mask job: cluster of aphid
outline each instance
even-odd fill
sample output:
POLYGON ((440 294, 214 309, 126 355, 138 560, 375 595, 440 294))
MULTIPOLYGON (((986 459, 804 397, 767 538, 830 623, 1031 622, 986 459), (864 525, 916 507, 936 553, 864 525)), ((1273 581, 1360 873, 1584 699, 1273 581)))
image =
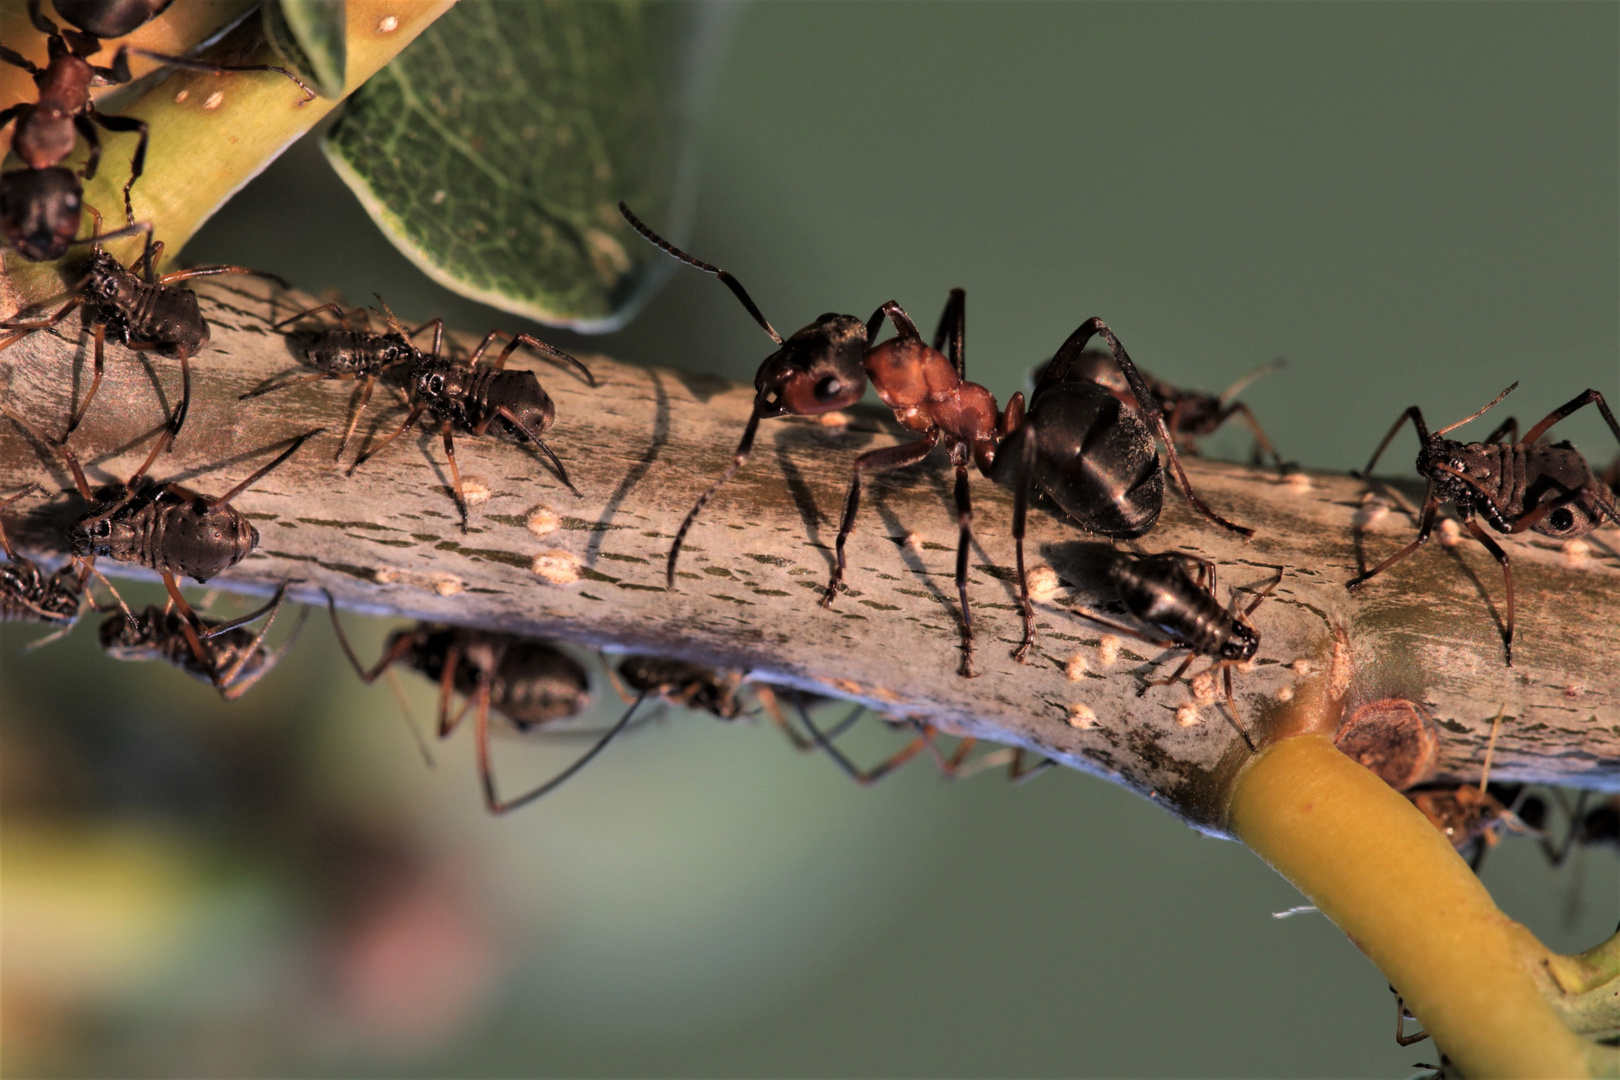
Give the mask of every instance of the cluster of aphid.
MULTIPOLYGON (((58 258, 78 242, 96 245, 69 302, 46 319, 1 324, 0 350, 82 308, 94 335, 94 377, 56 439, 4 405, 5 416, 65 462, 89 511, 67 531, 73 561, 51 574, 13 551, 1 525, 0 617, 52 624, 60 636, 78 619, 92 575, 113 595, 100 639, 113 656, 163 659, 208 681, 228 700, 245 692, 280 659, 264 642, 288 587, 251 615, 223 622, 199 617, 179 591, 179 578, 205 582, 249 555, 259 534, 230 502, 324 428, 297 435, 274 458, 221 497, 146 478, 156 459, 180 437, 190 403, 189 363, 211 336, 187 279, 221 273, 260 274, 238 266, 201 267, 156 277, 161 246, 134 217, 128 196, 145 156, 146 125, 97 112, 87 89, 129 79, 126 46, 107 69, 88 64, 104 38, 126 34, 167 7, 166 0, 56 2, 57 11, 78 29, 61 30, 30 0, 29 15, 49 43, 50 65, 43 70, 1 45, 0 58, 35 74, 40 98, 0 112, 17 123, 13 143, 29 167, 0 176, 0 229, 30 259, 58 258), (146 460, 120 488, 97 498, 68 444, 101 385, 107 331, 130 347, 177 357, 183 382, 179 401, 146 460), (93 126, 141 134, 124 192, 127 228, 79 241, 80 177, 59 166, 82 134, 92 149, 81 175, 92 175, 100 152, 93 126), (94 567, 98 557, 142 564, 161 574, 170 604, 135 615, 94 567), (144 231, 143 254, 127 269, 100 248, 101 239, 144 231)), ((620 204, 625 220, 662 251, 721 280, 778 347, 758 368, 753 409, 729 467, 698 498, 674 535, 665 570, 671 588, 684 538, 709 499, 746 462, 762 419, 822 415, 856 404, 870 384, 916 441, 856 457, 822 606, 831 607, 841 588, 864 475, 918 463, 943 445, 953 466, 959 535, 955 578, 961 605, 961 675, 971 676, 975 633, 966 580, 972 524, 969 467, 1014 491, 1012 528, 1023 633, 1013 657, 1025 662, 1036 634, 1023 534, 1031 495, 1042 492, 1084 530, 1116 540, 1135 540, 1155 527, 1166 488, 1157 446, 1185 499, 1205 521, 1247 540, 1254 532, 1210 509, 1192 488, 1177 453, 1232 418, 1244 420, 1279 472, 1289 471, 1233 388, 1220 396, 1181 391, 1142 373, 1100 318, 1081 323, 1039 373, 1029 399, 1016 392, 1003 410, 988 389, 965 379, 965 294, 953 290, 930 345, 898 302, 883 303, 868 319, 829 313, 783 339, 735 277, 672 246, 620 204), (886 320, 896 336, 878 341, 886 320)), ((442 319, 407 331, 378 297, 384 332, 373 331, 370 313, 324 304, 279 321, 276 330, 328 313, 338 325, 303 334, 308 372, 251 390, 244 400, 313 380, 355 380, 361 385, 336 454, 340 461, 380 378, 403 368, 409 411, 396 429, 349 464, 349 474, 426 417, 439 424, 463 530, 469 511, 455 454, 454 431, 532 443, 576 496, 563 464, 541 438, 555 419, 555 407, 533 372, 504 366, 520 345, 596 381, 581 361, 524 333, 512 338, 489 365, 479 362, 502 333, 492 330, 465 359, 445 354, 442 319), (433 342, 426 352, 416 342, 430 328, 433 342)), ((1589 389, 1535 425, 1521 442, 1511 418, 1479 444, 1443 438, 1466 419, 1431 435, 1414 405, 1379 444, 1367 473, 1408 416, 1423 441, 1417 467, 1428 483, 1417 540, 1346 584, 1354 589, 1427 542, 1440 502, 1451 501, 1470 532, 1501 562, 1507 588, 1503 648, 1511 665, 1514 587, 1507 555, 1477 524, 1571 539, 1619 517, 1614 492, 1620 461, 1600 479, 1572 445, 1539 442, 1550 426, 1587 404, 1596 404, 1620 442, 1620 427, 1600 393, 1589 389)), ((523 730, 581 710, 589 685, 577 663, 545 643, 508 635, 425 625, 394 636, 379 663, 365 669, 337 630, 355 670, 369 683, 401 661, 441 682, 440 735, 447 735, 474 705, 486 801, 497 813, 531 801, 569 777, 631 722, 634 706, 583 758, 549 783, 516 799, 499 798, 488 758, 489 713, 495 710, 523 730), (460 714, 449 713, 454 692, 467 698, 460 714)), ((1115 552, 1107 569, 1121 606, 1140 627, 1076 611, 1109 631, 1189 654, 1171 676, 1141 686, 1174 684, 1200 655, 1223 677, 1228 722, 1253 747, 1233 700, 1232 669, 1256 656, 1261 636, 1249 617, 1282 580, 1281 570, 1243 605, 1218 601, 1216 564, 1185 552, 1115 552)), ((641 703, 649 694, 734 718, 740 677, 641 657, 620 670, 641 703)), ((964 770, 971 739, 945 757, 921 723, 906 748, 871 770, 859 769, 813 724, 802 695, 794 695, 808 738, 787 721, 768 686, 756 684, 756 697, 800 749, 823 749, 860 782, 873 781, 926 750, 953 776, 964 770)), ((229 68, 147 53, 168 63, 219 73, 277 68, 229 68)), ((0 501, 0 510, 35 491, 32 487, 0 501)))

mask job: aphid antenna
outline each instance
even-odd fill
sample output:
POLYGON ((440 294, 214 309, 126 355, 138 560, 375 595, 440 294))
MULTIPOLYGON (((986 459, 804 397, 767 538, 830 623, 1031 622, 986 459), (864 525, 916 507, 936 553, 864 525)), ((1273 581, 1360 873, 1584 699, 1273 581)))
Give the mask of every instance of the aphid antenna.
POLYGON ((1435 432, 1433 437, 1438 438, 1442 437, 1451 431, 1473 421, 1495 406, 1517 387, 1519 383, 1515 381, 1484 406, 1469 416, 1445 427, 1435 432))
POLYGON ((1284 357, 1279 357, 1257 367, 1245 375, 1241 377, 1220 394, 1218 400, 1224 406, 1237 396, 1246 387, 1259 378, 1265 375, 1287 367, 1289 361, 1284 357))

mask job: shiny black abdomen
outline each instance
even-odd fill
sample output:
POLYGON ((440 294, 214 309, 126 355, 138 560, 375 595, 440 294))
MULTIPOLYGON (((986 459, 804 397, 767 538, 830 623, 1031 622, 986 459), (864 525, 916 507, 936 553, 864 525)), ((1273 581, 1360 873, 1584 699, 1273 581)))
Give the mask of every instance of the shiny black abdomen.
POLYGON ((1143 535, 1154 526, 1163 506, 1164 484, 1153 436, 1138 411, 1126 407, 1104 387, 1088 381, 1068 381, 1041 389, 1034 400, 1025 425, 1038 436, 1034 479, 1070 517, 1088 530, 1125 540, 1143 535))

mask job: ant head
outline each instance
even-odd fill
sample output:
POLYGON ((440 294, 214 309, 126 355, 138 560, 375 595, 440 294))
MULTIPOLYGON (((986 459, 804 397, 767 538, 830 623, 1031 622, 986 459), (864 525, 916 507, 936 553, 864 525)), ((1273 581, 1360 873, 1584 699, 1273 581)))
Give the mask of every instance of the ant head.
POLYGON ((82 206, 82 188, 74 174, 66 168, 55 167, 46 169, 20 169, 0 175, 0 234, 29 261, 53 261, 65 254, 79 229, 82 206))
POLYGON ((1243 662, 1252 659, 1258 650, 1259 638, 1257 631, 1243 621, 1236 621, 1232 635, 1221 645, 1219 659, 1224 661, 1243 662))
POLYGON ((785 415, 818 415, 854 405, 865 393, 866 379, 864 360, 867 342, 866 324, 852 316, 828 313, 793 334, 759 367, 755 380, 761 418, 785 415))

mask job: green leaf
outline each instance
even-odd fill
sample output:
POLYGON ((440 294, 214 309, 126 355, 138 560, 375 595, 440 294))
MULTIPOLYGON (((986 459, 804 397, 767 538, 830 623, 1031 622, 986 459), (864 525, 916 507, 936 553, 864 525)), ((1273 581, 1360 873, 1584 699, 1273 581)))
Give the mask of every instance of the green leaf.
POLYGON ((722 20, 714 6, 625 0, 579 3, 462 0, 392 64, 363 87, 323 143, 327 156, 392 241, 431 277, 463 295, 548 323, 594 333, 621 326, 664 270, 659 253, 628 228, 616 209, 620 199, 663 228, 679 217, 681 152, 694 75, 714 66, 693 62, 700 47, 716 40, 722 20))
POLYGON ((346 66, 345 38, 346 34, 345 0, 267 0, 262 9, 262 18, 266 36, 277 51, 298 74, 313 85, 323 98, 340 98, 345 84, 346 66))

